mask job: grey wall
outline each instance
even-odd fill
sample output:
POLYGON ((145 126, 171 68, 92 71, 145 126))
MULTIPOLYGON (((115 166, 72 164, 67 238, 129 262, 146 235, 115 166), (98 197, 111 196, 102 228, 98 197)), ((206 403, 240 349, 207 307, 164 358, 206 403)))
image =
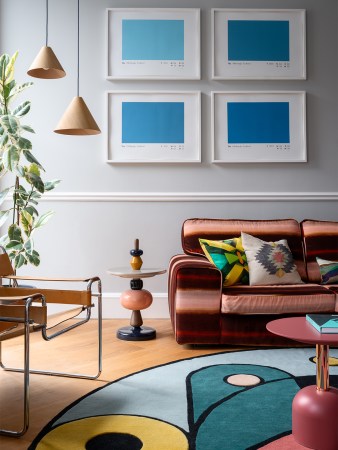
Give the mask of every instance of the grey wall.
MULTIPOLYGON (((41 254, 42 262, 39 269, 22 269, 21 273, 80 275, 98 274, 102 279, 106 298, 105 315, 124 314, 115 300, 119 292, 127 287, 127 281, 109 276, 106 271, 109 267, 128 265, 134 237, 138 237, 144 253, 144 265, 150 267, 166 267, 171 256, 180 251, 180 231, 183 220, 189 217, 263 218, 310 218, 338 220, 337 202, 338 198, 338 123, 337 104, 338 82, 337 54, 338 5, 336 0, 239 0, 235 2, 216 0, 212 3, 201 0, 156 0, 125 1, 101 0, 81 0, 81 32, 80 91, 103 132, 98 136, 83 137, 61 136, 52 132, 76 91, 76 0, 49 1, 49 42, 67 73, 67 78, 56 80, 31 79, 25 73, 45 39, 45 0, 0 0, 0 51, 12 54, 19 49, 16 76, 17 81, 34 81, 34 87, 21 97, 32 99, 32 109, 26 121, 37 131, 33 141, 35 154, 47 169, 47 179, 60 178, 63 183, 41 203, 41 210, 53 209, 56 215, 36 236, 36 245, 41 254), (210 93, 214 90, 303 90, 307 92, 307 129, 308 163, 211 164, 210 131, 210 93), (105 35, 105 7, 201 7, 202 77, 201 81, 109 81, 105 79, 106 48, 105 35), (120 90, 198 90, 202 92, 202 164, 132 164, 110 165, 105 162, 107 134, 105 91, 120 90), (287 81, 211 81, 211 7, 276 8, 305 8, 307 18, 307 80, 287 81)), ((145 286, 155 293, 156 304, 144 314, 152 316, 167 316, 166 295, 166 275, 145 281, 145 286)))

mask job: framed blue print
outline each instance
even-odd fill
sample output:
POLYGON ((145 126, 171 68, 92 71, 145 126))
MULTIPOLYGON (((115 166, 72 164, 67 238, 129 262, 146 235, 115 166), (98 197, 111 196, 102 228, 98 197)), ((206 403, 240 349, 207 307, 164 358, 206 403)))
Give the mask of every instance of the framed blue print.
POLYGON ((201 162, 201 92, 188 91, 180 92, 162 91, 109 91, 107 95, 108 127, 108 150, 107 161, 111 163, 120 163, 201 162))
POLYGON ((107 79, 200 79, 200 10, 191 8, 108 8, 106 20, 107 34, 107 79))
POLYGON ((213 60, 212 75, 213 79, 306 79, 305 22, 305 10, 291 10, 229 9, 212 9, 212 30, 213 60))
POLYGON ((306 157, 305 92, 301 91, 290 92, 270 91, 257 92, 212 92, 212 137, 213 163, 264 162, 307 162, 306 157))

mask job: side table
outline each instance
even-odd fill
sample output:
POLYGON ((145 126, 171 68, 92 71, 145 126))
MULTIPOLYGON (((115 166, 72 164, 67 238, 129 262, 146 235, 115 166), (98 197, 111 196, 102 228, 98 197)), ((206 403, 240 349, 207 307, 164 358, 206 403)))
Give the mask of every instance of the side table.
POLYGON ((329 345, 338 345, 338 334, 326 334, 318 332, 304 317, 291 317, 275 320, 270 322, 265 326, 271 333, 304 343, 316 345, 316 385, 306 387, 300 390, 294 398, 292 405, 292 433, 295 440, 300 444, 308 448, 324 450, 338 450, 338 389, 329 386, 329 345))
POLYGON ((143 283, 142 279, 152 277, 166 273, 166 270, 157 268, 151 269, 142 268, 139 270, 133 270, 129 267, 120 267, 107 270, 112 275, 130 279, 130 289, 123 292, 120 297, 120 301, 123 307, 132 311, 130 322, 130 326, 120 328, 117 332, 117 338, 124 340, 150 340, 156 338, 156 330, 149 327, 142 326, 143 322, 141 310, 148 308, 152 304, 153 298, 151 293, 147 290, 143 289, 143 283))

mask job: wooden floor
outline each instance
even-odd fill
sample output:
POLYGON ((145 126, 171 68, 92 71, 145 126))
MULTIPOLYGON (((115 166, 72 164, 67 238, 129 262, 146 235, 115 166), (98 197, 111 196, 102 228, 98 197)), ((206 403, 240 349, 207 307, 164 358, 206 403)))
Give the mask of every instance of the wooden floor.
MULTIPOLYGON (((172 361, 205 354, 216 353, 223 350, 235 350, 234 348, 182 346, 178 345, 174 339, 171 327, 170 321, 165 319, 152 320, 148 319, 144 323, 157 329, 157 339, 150 341, 122 341, 116 338, 116 331, 119 327, 127 325, 126 320, 103 320, 103 372, 98 380, 84 380, 37 375, 30 375, 30 395, 31 399, 30 416, 30 425, 26 434, 20 438, 11 438, 0 436, 0 450, 17 450, 26 449, 44 425, 69 404, 85 394, 113 380, 145 368, 172 361)), ((95 356, 97 337, 97 321, 93 319, 90 323, 46 343, 38 332, 31 335, 32 348, 31 357, 31 367, 59 370, 96 372, 93 363, 95 356)), ((0 428, 7 428, 19 424, 22 417, 22 374, 0 370, 0 428)), ((22 337, 3 342, 3 359, 6 365, 20 363, 19 354, 22 362, 22 337)))

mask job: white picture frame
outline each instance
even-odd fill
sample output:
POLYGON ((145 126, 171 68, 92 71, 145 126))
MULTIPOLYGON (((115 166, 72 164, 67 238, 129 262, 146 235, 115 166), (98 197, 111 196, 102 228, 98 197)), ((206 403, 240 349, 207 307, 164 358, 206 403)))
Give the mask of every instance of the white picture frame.
POLYGON ((126 79, 157 79, 186 80, 200 79, 201 75, 200 52, 200 9, 194 8, 107 8, 106 14, 107 59, 106 72, 106 78, 111 80, 126 79))
POLYGON ((220 80, 235 79, 278 79, 282 80, 291 79, 306 79, 306 11, 302 9, 220 9, 214 8, 212 12, 212 78, 220 80))
POLYGON ((306 96, 304 91, 257 91, 225 92, 211 92, 211 105, 212 163, 264 163, 307 162, 306 137, 306 96))
POLYGON ((107 125, 107 163, 201 163, 201 92, 195 91, 107 91, 107 112, 108 116, 107 125))

